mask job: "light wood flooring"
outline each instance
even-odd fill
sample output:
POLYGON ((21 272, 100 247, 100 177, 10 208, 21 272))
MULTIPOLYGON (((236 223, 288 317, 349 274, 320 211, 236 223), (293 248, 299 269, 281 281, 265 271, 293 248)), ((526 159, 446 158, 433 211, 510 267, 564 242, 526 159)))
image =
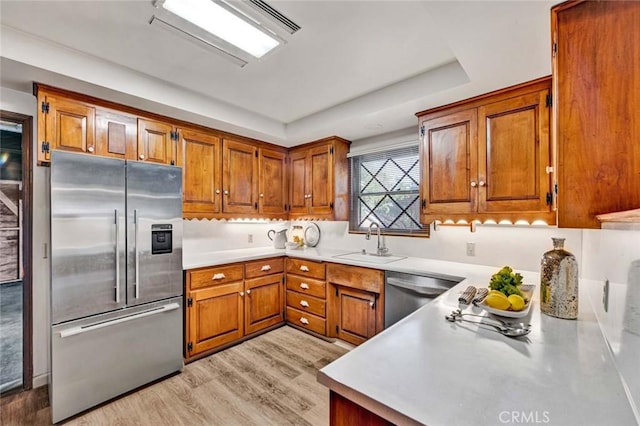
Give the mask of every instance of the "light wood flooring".
MULTIPOLYGON (((71 425, 302 425, 328 425, 329 413, 329 390, 315 380, 318 370, 348 351, 343 348, 308 335, 291 327, 285 326, 188 365, 178 374, 73 418, 64 424, 71 425)), ((0 402, 0 425, 51 425, 51 417, 46 386, 28 392, 3 398, 0 402)))

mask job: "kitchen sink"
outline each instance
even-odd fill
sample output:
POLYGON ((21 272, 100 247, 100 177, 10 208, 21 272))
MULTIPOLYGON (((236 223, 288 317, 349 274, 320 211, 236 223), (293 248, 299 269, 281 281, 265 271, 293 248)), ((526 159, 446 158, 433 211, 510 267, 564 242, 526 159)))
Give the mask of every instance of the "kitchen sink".
POLYGON ((399 256, 385 255, 380 256, 373 253, 353 252, 340 255, 333 256, 333 258, 343 259, 369 263, 382 264, 390 263, 396 261, 407 258, 403 256, 399 256))

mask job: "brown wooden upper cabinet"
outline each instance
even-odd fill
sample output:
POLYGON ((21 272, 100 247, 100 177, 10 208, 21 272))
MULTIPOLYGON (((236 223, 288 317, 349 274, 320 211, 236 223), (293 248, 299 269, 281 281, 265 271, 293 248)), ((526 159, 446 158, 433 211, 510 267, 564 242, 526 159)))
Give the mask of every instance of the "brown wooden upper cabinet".
POLYGON ((283 217, 287 214, 288 200, 288 193, 286 161, 287 156, 285 151, 278 151, 261 147, 259 148, 258 165, 259 176, 258 213, 266 215, 276 215, 283 217))
POLYGON ((179 140, 177 146, 177 165, 183 168, 183 217, 210 218, 221 212, 221 181, 221 168, 222 164, 221 155, 221 140, 216 134, 199 130, 186 128, 178 128, 179 140))
POLYGON ((137 116, 114 110, 100 107, 96 107, 96 145, 95 154, 101 156, 135 160, 137 156, 137 116))
POLYGON ((95 108, 91 105, 80 100, 70 99, 55 91, 51 91, 44 86, 34 85, 34 90, 38 98, 38 149, 37 156, 39 164, 49 162, 51 151, 55 149, 86 153, 95 153, 95 108))
POLYGON ((584 228, 600 228, 596 215, 640 208, 640 67, 640 2, 580 2, 564 2, 552 8, 552 41, 555 123, 554 127, 558 156, 558 223, 559 227, 584 228))
POLYGON ((421 221, 426 224, 436 220, 495 220, 526 221, 543 220, 550 225, 555 223, 551 177, 552 167, 550 132, 551 79, 547 77, 468 100, 419 113, 421 142, 421 221))
POLYGON ((347 220, 349 209, 349 190, 347 154, 350 142, 337 137, 331 137, 290 149, 290 198, 290 218, 318 218, 336 220, 347 220))
POLYGON ((238 141, 226 137, 223 141, 223 199, 222 204, 224 213, 245 214, 250 214, 257 213, 258 209, 258 149, 255 145, 238 141))
POLYGON ((175 164, 176 155, 175 150, 177 135, 176 129, 171 123, 143 118, 138 118, 138 136, 137 159, 141 161, 153 162, 163 164, 175 164))

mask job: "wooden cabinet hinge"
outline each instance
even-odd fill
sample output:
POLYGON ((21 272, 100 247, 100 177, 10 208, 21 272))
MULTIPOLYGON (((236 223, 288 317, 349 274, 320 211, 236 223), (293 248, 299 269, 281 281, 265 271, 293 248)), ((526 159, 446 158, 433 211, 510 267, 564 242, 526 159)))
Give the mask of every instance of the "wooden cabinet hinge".
POLYGON ((256 150, 253 152, 255 153, 255 157, 258 158, 258 151, 256 150))
POLYGON ((188 342, 187 347, 187 351, 190 352, 193 350, 193 344, 192 342, 188 342))
POLYGON ((43 141, 41 144, 41 152, 47 154, 50 152, 50 143, 47 141, 43 141))
POLYGON ((421 204, 422 208, 425 209, 426 207, 426 199, 423 198, 421 204))
POLYGON ((258 204, 256 201, 254 204, 254 209, 258 209, 258 204))
POLYGON ((553 200, 553 196, 551 192, 547 192, 546 195, 546 204, 548 205, 552 205, 553 200))
POLYGON ((421 138, 424 137, 425 133, 425 127, 423 124, 420 128, 420 136, 421 138))
POLYGON ((334 148, 332 147, 330 147, 330 154, 333 154, 334 152, 334 148))
POLYGON ((339 333, 339 327, 340 326, 336 325, 336 333, 339 333))
POLYGON ((190 296, 187 300, 187 307, 192 307, 193 305, 193 300, 190 296))
POLYGON ((49 102, 44 102, 44 100, 41 104, 41 112, 46 114, 49 113, 50 106, 49 102))
POLYGON ((331 202, 329 204, 330 209, 333 210, 334 206, 334 204, 335 203, 331 202))
POLYGON ((546 95, 546 107, 551 107, 552 105, 552 97, 551 93, 550 93, 546 95))

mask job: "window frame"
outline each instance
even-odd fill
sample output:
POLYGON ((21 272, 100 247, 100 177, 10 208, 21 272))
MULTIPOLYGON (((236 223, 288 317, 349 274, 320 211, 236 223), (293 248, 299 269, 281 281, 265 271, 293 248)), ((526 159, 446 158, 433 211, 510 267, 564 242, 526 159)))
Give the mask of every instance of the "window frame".
MULTIPOLYGON (((419 228, 412 229, 408 228, 386 228, 380 219, 375 220, 381 227, 381 234, 392 236, 399 236, 429 238, 429 225, 420 223, 420 176, 418 174, 417 189, 395 191, 389 190, 373 193, 361 193, 361 162, 372 161, 378 157, 382 160, 389 161, 407 154, 413 154, 414 149, 417 160, 413 166, 406 171, 395 162, 403 173, 398 183, 407 175, 416 182, 410 175, 411 170, 416 169, 420 172, 420 156, 418 144, 406 147, 394 148, 351 156, 349 160, 350 180, 350 199, 349 234, 364 234, 368 232, 368 227, 359 226, 364 221, 360 215, 361 199, 361 195, 382 195, 382 199, 371 209, 365 202, 366 207, 373 212, 366 216, 373 215, 376 219, 375 209, 388 197, 393 200, 391 196, 401 194, 414 195, 415 199, 404 208, 394 201, 401 211, 396 217, 394 221, 396 221, 405 214, 413 220, 419 228), (409 214, 410 208, 417 202, 417 217, 409 214)), ((381 166, 372 176, 375 181, 378 173, 385 166, 381 166)))

